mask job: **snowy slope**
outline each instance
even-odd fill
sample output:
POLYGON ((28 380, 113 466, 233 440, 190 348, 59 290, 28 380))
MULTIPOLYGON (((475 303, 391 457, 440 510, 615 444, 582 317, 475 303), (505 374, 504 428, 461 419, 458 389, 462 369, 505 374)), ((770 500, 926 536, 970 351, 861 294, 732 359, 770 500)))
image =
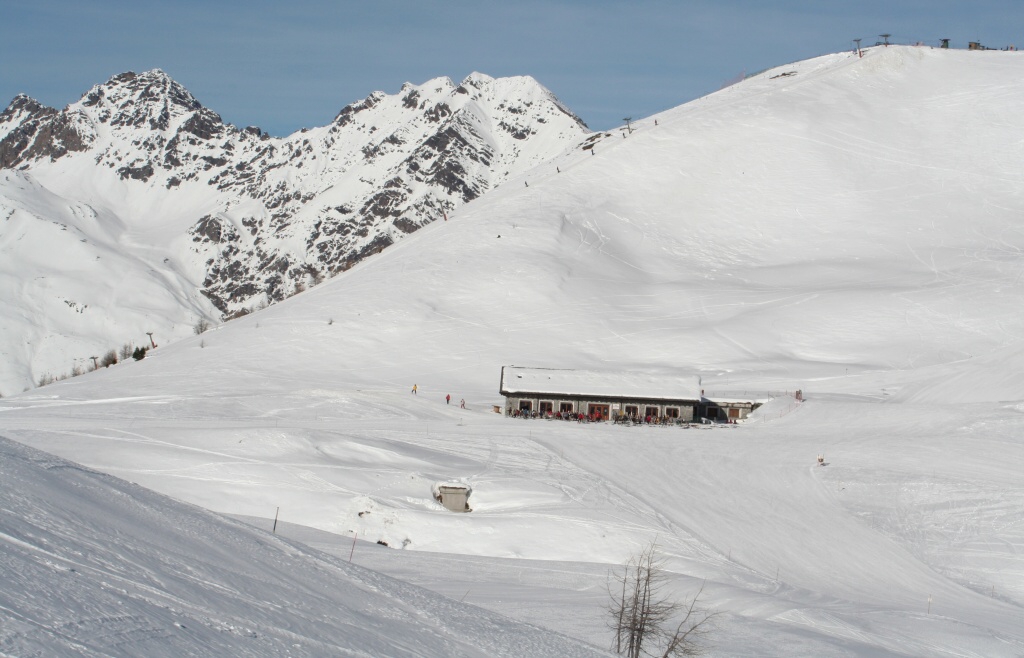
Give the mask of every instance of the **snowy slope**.
POLYGON ((94 88, 60 112, 19 95, 0 116, 0 235, 4 265, 24 280, 45 277, 45 283, 4 287, 0 323, 0 393, 34 385, 46 375, 68 374, 74 362, 129 342, 148 342, 141 330, 156 332, 160 342, 188 336, 197 320, 244 313, 334 275, 493 188, 518 173, 561 152, 586 134, 586 127, 546 89, 530 77, 494 79, 476 72, 457 85, 445 77, 404 87, 394 96, 379 92, 344 108, 329 125, 276 139, 253 127, 241 130, 226 123, 162 71, 123 73, 94 88), (119 256, 104 259, 92 250, 52 239, 52 225, 66 227, 79 238, 113 247, 119 256), (59 310, 65 298, 91 309, 92 325, 59 310), (145 300, 150 312, 144 317, 123 310, 128 294, 145 300), (52 265, 39 272, 40 259, 52 265))
POLYGON ((92 365, 91 356, 101 357, 110 349, 120 348, 123 343, 149 344, 145 332, 174 327, 173 336, 191 335, 191 324, 209 314, 209 303, 196 288, 192 274, 176 264, 162 263, 158 270, 152 264, 164 260, 160 247, 134 243, 131 229, 114 214, 85 203, 74 203, 49 191, 30 175, 14 171, 1 171, 0 180, 6 194, 0 205, 5 213, 0 239, 0 289, 5 301, 0 316, 1 393, 13 393, 78 368, 83 370, 92 365))
POLYGON ((1024 521, 1022 345, 1022 144, 1023 59, 1020 54, 895 47, 819 58, 774 69, 703 99, 636 123, 633 134, 601 133, 314 290, 132 362, 0 402, 0 426, 14 438, 219 512, 268 519, 277 507, 301 536, 366 537, 406 549, 380 553, 371 566, 492 609, 600 644, 606 571, 651 538, 663 546, 680 592, 693 592, 705 578, 707 603, 723 611, 714 651, 721 655, 1018 655, 1023 652, 1024 521), (702 429, 628 428, 505 419, 493 413, 502 364, 700 378, 708 395, 775 397, 746 424, 702 429), (472 485, 472 514, 448 514, 429 497, 430 486, 443 479, 472 485), (800 388, 805 403, 786 394, 800 388))
POLYGON ((535 655, 590 656, 606 654, 585 644, 515 622, 389 578, 113 478, 0 438, 0 479, 5 509, 0 521, 0 567, 5 585, 0 595, 0 650, 4 655, 177 656, 187 655, 308 656, 512 656, 535 655))

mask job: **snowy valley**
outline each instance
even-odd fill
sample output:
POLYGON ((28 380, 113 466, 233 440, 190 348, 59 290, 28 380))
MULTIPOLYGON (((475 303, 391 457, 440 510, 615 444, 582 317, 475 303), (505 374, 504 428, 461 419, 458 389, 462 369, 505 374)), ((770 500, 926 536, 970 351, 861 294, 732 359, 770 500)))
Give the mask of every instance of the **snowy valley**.
MULTIPOLYGON (((532 168, 510 169, 504 183, 302 294, 152 351, 146 357, 0 400, 0 459, 10 511, 0 518, 6 571, 30 573, 0 593, 3 614, 19 622, 0 629, 0 652, 68 654, 127 655, 148 652, 154 637, 173 637, 172 650, 279 656, 287 636, 290 655, 459 655, 599 655, 610 646, 606 607, 610 573, 649 541, 657 542, 671 575, 669 591, 689 597, 703 585, 702 604, 718 611, 710 656, 1016 656, 1024 653, 1024 378, 1024 141, 1024 56, 1016 52, 975 52, 896 46, 830 55, 771 69, 709 96, 633 123, 632 130, 573 135, 532 168), (771 399, 744 423, 685 429, 506 418, 494 412, 503 364, 700 378, 707 394, 771 399), (472 513, 449 513, 431 497, 438 481, 471 486, 472 513), (91 488, 85 528, 60 513, 83 498, 57 471, 91 488), (98 523, 129 509, 132 532, 98 523), (259 584, 252 563, 281 578, 259 584), (86 572, 91 590, 67 585, 86 572)), ((29 193, 37 173, 6 172, 6 199, 61 224, 88 210, 67 207, 61 188, 29 193)), ((181 270, 164 288, 183 300, 196 272, 181 270)))

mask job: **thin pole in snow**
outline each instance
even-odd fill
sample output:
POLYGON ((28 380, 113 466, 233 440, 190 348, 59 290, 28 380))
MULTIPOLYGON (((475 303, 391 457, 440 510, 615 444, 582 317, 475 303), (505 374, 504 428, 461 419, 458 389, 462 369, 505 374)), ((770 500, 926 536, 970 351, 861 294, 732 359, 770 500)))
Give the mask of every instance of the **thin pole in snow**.
POLYGON ((349 562, 351 562, 358 535, 358 532, 355 532, 351 549, 350 554, 349 562))
POLYGON ((275 513, 275 517, 272 532, 274 534, 276 534, 276 528, 278 520, 279 510, 279 506, 278 506, 275 513))
POLYGON ((930 614, 930 609, 932 601, 932 597, 930 594, 928 597, 928 614, 930 614))

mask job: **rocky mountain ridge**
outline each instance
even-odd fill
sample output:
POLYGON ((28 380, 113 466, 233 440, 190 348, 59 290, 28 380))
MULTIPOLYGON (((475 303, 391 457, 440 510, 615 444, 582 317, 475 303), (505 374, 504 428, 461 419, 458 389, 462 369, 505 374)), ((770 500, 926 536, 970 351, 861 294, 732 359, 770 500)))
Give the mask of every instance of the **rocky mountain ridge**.
POLYGON ((79 100, 58 111, 20 94, 0 115, 0 363, 5 365, 0 394, 69 370, 72 362, 88 370, 89 358, 129 340, 141 345, 151 331, 167 340, 188 336, 197 321, 233 317, 282 299, 338 273, 514 177, 580 143, 589 132, 583 122, 531 77, 493 78, 475 72, 458 84, 445 77, 403 86, 397 94, 375 93, 342 109, 327 125, 276 138, 255 127, 239 128, 224 121, 162 70, 122 73, 90 89, 79 100))
MULTIPOLYGON (((419 85, 405 84, 397 95, 378 92, 343 108, 330 124, 277 139, 254 127, 239 129, 223 120, 164 72, 155 70, 140 74, 126 72, 90 89, 80 100, 58 111, 21 94, 0 115, 0 167, 27 172, 56 193, 78 200, 65 183, 51 185, 48 174, 58 171, 65 178, 71 161, 77 170, 98 168, 125 185, 139 186, 169 205, 201 186, 215 192, 204 214, 186 219, 194 259, 203 265, 202 293, 224 314, 237 313, 261 302, 272 302, 351 265, 496 186, 509 177, 560 152, 587 132, 585 124, 531 77, 495 79, 475 72, 457 85, 442 77, 419 85)), ((101 199, 118 214, 133 212, 110 199, 101 199)))

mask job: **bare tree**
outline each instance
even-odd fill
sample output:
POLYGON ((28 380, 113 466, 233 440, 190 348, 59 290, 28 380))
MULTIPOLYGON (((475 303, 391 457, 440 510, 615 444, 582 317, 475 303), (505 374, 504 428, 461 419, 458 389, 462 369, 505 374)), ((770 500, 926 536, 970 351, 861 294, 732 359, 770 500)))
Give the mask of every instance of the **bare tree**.
POLYGON ((120 361, 124 362, 129 359, 132 355, 134 350, 134 346, 131 342, 127 342, 122 345, 119 352, 120 361))
POLYGON ((707 635, 713 630, 712 619, 719 614, 703 608, 698 602, 703 592, 703 585, 692 599, 680 601, 674 599, 665 591, 668 579, 661 559, 656 556, 656 546, 652 543, 626 562, 621 573, 615 575, 615 588, 609 587, 609 624, 614 633, 612 648, 616 653, 632 658, 647 656, 665 658, 703 654, 707 635))
POLYGON ((208 331, 211 327, 211 323, 204 318, 200 318, 193 326, 193 330, 196 335, 199 335, 208 331))
POLYGON ((100 365, 107 368, 118 363, 118 358, 117 353, 113 348, 104 355, 100 361, 100 365))

